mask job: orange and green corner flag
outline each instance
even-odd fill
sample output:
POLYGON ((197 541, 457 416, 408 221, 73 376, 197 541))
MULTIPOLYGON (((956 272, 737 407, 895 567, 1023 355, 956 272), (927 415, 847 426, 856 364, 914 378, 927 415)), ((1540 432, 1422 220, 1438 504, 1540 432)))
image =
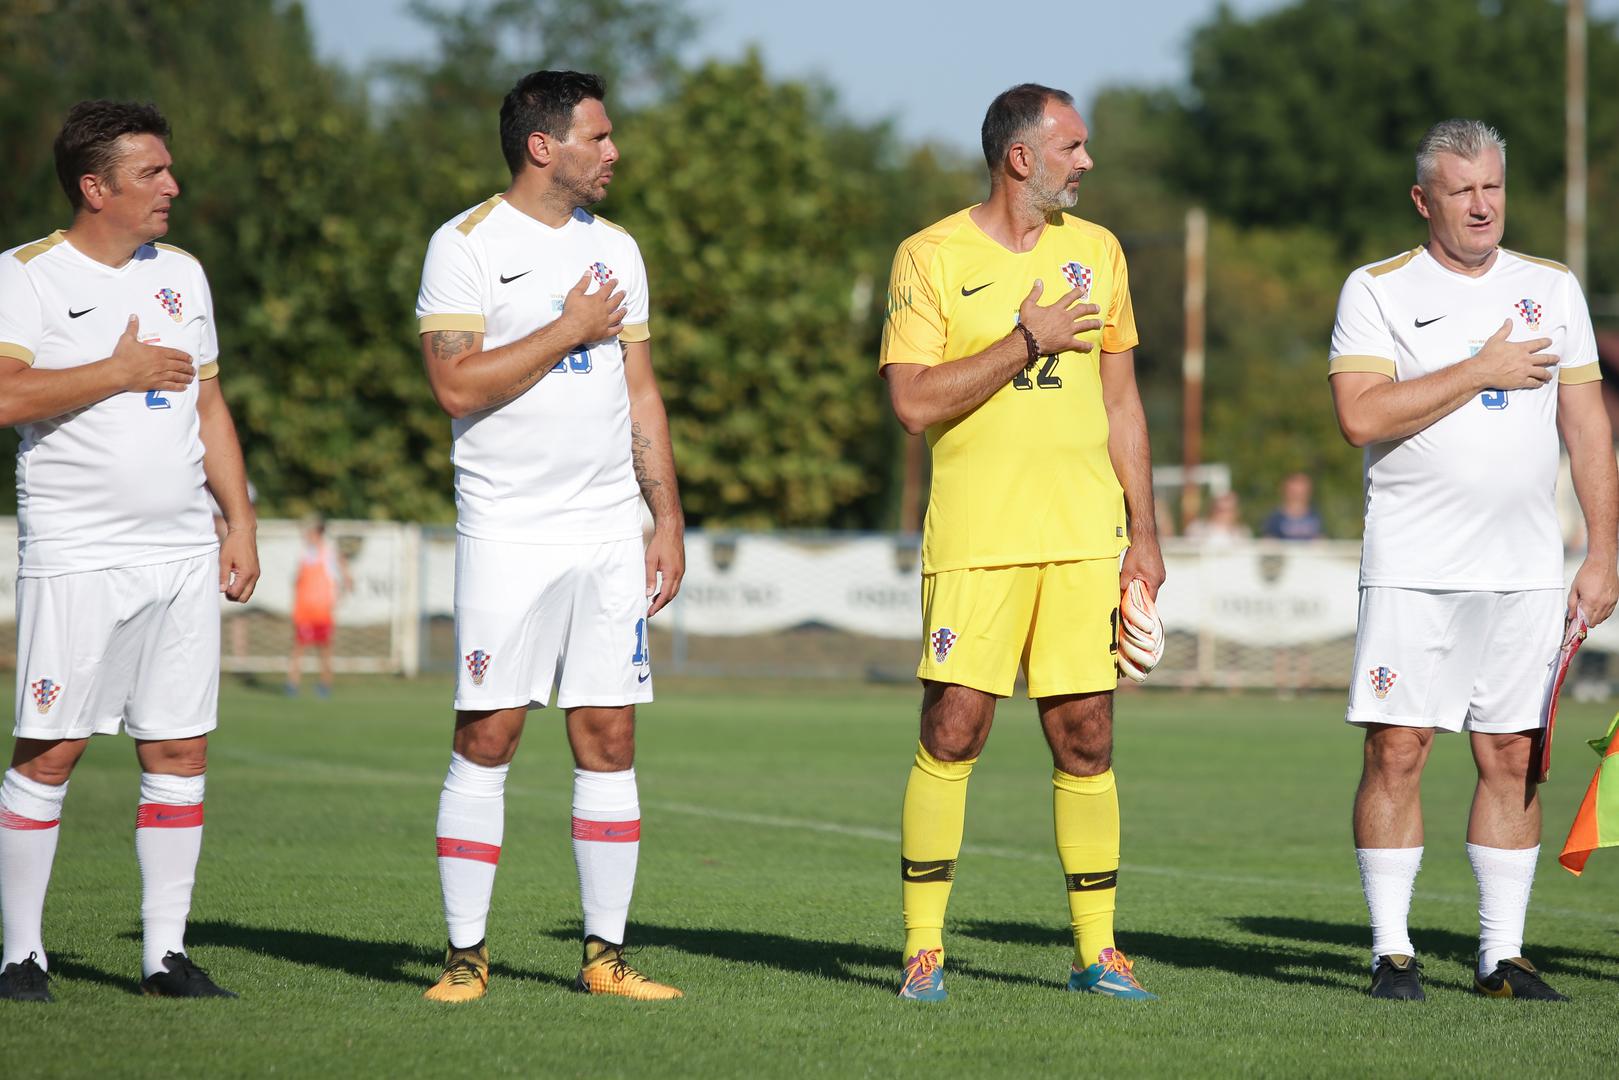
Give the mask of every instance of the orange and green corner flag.
POLYGON ((1601 760, 1584 798, 1559 859, 1560 863, 1573 874, 1580 875, 1591 852, 1602 847, 1619 846, 1619 717, 1617 715, 1604 736, 1588 741, 1601 760))

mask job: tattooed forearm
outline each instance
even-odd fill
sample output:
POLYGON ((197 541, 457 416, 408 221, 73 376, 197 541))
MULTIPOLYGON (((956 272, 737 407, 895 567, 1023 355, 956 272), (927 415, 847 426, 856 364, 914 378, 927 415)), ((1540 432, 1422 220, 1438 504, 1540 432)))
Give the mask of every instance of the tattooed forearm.
POLYGON ((543 367, 532 371, 503 391, 494 393, 488 396, 486 400, 486 406, 495 406, 512 400, 524 393, 537 382, 551 368, 543 367))
POLYGON ((469 349, 474 341, 474 333, 466 331, 440 331, 432 334, 431 346, 435 359, 442 361, 454 359, 469 349))
POLYGON ((644 497, 651 501, 651 493, 662 486, 662 482, 651 476, 646 458, 648 450, 653 446, 652 441, 643 432, 641 422, 632 422, 632 461, 637 482, 644 497))

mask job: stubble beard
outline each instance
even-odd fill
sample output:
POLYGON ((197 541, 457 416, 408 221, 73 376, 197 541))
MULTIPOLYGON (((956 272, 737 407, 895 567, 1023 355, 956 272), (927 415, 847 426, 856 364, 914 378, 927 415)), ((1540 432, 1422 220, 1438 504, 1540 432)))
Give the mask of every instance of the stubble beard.
POLYGON ((1048 215, 1057 211, 1076 206, 1078 195, 1077 189, 1068 188, 1066 173, 1061 182, 1053 184, 1050 171, 1042 160, 1037 159, 1036 165, 1028 183, 1028 196, 1031 206, 1042 214, 1048 215))

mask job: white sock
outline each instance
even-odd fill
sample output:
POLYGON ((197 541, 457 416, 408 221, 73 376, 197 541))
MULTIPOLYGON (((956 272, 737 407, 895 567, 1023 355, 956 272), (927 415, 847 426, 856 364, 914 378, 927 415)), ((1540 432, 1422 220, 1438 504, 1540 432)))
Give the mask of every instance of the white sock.
POLYGON ((575 859, 578 870, 585 937, 595 937, 614 944, 622 944, 638 861, 640 822, 637 787, 633 769, 616 772, 595 772, 574 769, 572 836, 575 859))
POLYGON ((510 765, 480 766, 453 752, 440 800, 437 822, 437 852, 449 942, 453 948, 470 948, 485 940, 488 914, 504 830, 504 785, 510 765))
POLYGON ((134 843, 142 879, 143 974, 147 976, 164 971, 163 958, 169 952, 185 953, 184 935, 202 842, 205 777, 142 773, 134 843))
POLYGON ((48 785, 29 779, 11 768, 0 782, 0 932, 3 936, 0 966, 20 962, 33 955, 42 969, 49 969, 42 938, 43 907, 59 835, 59 820, 68 785, 48 785))
POLYGON ((1501 960, 1522 956, 1525 917, 1540 848, 1501 849, 1467 843, 1467 851, 1479 888, 1480 948, 1478 956, 1478 970, 1481 975, 1489 975, 1501 960))
POLYGON ((1362 884, 1368 907, 1372 934, 1372 962, 1382 955, 1416 955, 1409 935, 1408 918, 1415 880, 1420 866, 1423 847, 1410 848, 1357 848, 1356 852, 1362 884))

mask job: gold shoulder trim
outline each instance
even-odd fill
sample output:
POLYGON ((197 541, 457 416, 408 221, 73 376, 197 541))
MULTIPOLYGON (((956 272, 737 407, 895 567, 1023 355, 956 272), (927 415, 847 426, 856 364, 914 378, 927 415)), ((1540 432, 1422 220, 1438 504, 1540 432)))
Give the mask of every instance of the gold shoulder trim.
POLYGON ((464 235, 469 235, 502 201, 501 196, 497 194, 491 197, 475 209, 457 226, 457 230, 464 235))
MULTIPOLYGON (((1594 361, 1590 363, 1570 368, 1558 370, 1558 382, 1562 385, 1578 385, 1593 382, 1599 382, 1602 378, 1599 361, 1594 361)), ((0 350, 5 348, 1 345, 0 350)))
POLYGON ((18 344, 6 342, 0 342, 0 358, 6 358, 18 360, 27 366, 32 366, 34 361, 34 352, 18 344))
POLYGON ((606 226, 627 236, 631 234, 621 226, 610 220, 600 215, 594 215, 596 221, 606 226))
POLYGON ((1381 374, 1391 379, 1397 378, 1395 361, 1386 358, 1361 355, 1345 355, 1332 358, 1329 364, 1329 377, 1340 373, 1359 372, 1381 374))
POLYGON ((61 230, 56 230, 48 236, 25 246, 19 249, 14 253, 19 262, 25 265, 33 259, 46 252, 65 241, 65 233, 61 230))
POLYGON ((198 370, 198 380, 209 380, 217 377, 219 372, 219 366, 217 361, 205 364, 198 370))
POLYGON ((470 332, 482 334, 485 329, 485 320, 483 314, 473 313, 454 313, 450 314, 435 314, 422 316, 419 320, 419 334, 439 332, 470 332))
POLYGON ((1421 252, 1421 248, 1417 247, 1399 256, 1367 269, 1368 274, 1373 277, 1381 276, 1399 269, 1407 264, 1421 252))
POLYGON ((178 254, 190 259, 200 265, 200 260, 198 259, 188 251, 177 246, 160 242, 154 242, 153 246, 157 249, 178 254))
POLYGON ((1502 248, 1501 250, 1517 258, 1530 263, 1569 273, 1569 269, 1566 265, 1556 261, 1527 255, 1513 250, 1502 248))
POLYGON ((621 329, 619 337, 622 342, 629 343, 635 343, 649 340, 650 336, 649 324, 645 323, 639 324, 625 324, 621 329))

